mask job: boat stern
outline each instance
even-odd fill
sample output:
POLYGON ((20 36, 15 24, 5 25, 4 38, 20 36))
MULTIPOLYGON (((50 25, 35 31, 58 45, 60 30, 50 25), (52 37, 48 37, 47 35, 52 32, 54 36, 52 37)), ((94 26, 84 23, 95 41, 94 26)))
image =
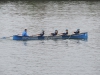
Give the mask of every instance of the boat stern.
POLYGON ((13 40, 22 40, 22 36, 14 35, 13 36, 13 40))

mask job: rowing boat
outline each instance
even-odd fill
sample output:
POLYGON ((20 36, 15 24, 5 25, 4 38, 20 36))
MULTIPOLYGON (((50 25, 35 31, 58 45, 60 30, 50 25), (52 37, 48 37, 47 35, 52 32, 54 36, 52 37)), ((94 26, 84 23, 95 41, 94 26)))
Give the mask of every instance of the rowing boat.
POLYGON ((67 35, 65 36, 62 35, 52 36, 25 36, 13 35, 13 40, 42 40, 55 39, 87 39, 88 37, 88 33, 86 32, 78 34, 67 35))
POLYGON ((65 36, 61 35, 57 36, 59 35, 55 36, 25 36, 13 35, 13 40, 42 40, 55 39, 87 39, 88 37, 88 33, 86 32, 78 34, 67 35, 65 36))

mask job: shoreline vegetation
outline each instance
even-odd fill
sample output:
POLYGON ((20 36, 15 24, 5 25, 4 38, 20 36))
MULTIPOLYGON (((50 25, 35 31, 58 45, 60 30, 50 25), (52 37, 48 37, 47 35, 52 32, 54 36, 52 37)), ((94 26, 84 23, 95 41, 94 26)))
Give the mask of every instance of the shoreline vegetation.
POLYGON ((0 0, 0 3, 13 2, 21 2, 19 1, 24 2, 30 2, 28 3, 33 2, 31 3, 36 2, 43 2, 54 1, 54 2, 57 1, 55 2, 66 1, 71 2, 75 1, 79 1, 92 2, 100 2, 100 0, 0 0))
POLYGON ((4 1, 2 2, 7 1, 100 1, 100 0, 0 0, 0 2, 4 1))

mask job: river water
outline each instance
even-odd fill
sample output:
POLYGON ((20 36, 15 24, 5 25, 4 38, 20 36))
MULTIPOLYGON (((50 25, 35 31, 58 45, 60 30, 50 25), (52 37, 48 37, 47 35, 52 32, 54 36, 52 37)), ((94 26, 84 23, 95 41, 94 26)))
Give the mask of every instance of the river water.
POLYGON ((72 34, 75 30, 79 28, 82 32, 88 32, 88 41, 78 40, 69 40, 71 39, 63 40, 45 40, 25 41, 15 41, 11 39, 13 38, 0 39, 0 75, 99 75, 100 73, 100 2, 73 1, 58 1, 60 2, 54 1, 37 2, 19 1, 13 2, 7 1, 9 2, 0 2, 0 38, 5 37, 9 37, 16 34, 21 34, 26 27, 28 30, 28 34, 31 35, 35 35, 41 32, 41 30, 45 30, 45 35, 50 35, 51 32, 54 32, 55 29, 59 30, 59 33, 64 32, 65 32, 65 29, 69 29, 69 34, 72 34))

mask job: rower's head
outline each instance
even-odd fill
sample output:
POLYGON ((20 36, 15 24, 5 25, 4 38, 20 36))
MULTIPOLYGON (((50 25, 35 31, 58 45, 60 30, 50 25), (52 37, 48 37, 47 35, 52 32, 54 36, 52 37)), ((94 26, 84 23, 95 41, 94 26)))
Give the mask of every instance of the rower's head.
POLYGON ((42 30, 43 33, 46 31, 42 30))
POLYGON ((24 30, 27 32, 27 29, 24 30))
POLYGON ((58 30, 55 30, 55 33, 58 33, 58 30))
POLYGON ((77 29, 77 31, 80 31, 80 29, 77 29))
POLYGON ((66 29, 66 32, 68 32, 68 29, 66 29))
POLYGON ((44 32, 44 30, 41 31, 44 32))

